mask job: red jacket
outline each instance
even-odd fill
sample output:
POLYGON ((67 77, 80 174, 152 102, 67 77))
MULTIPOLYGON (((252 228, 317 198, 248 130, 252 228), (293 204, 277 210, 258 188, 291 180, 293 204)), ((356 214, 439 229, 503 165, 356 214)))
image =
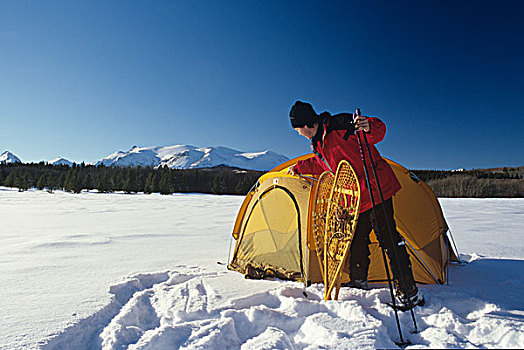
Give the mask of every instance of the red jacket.
MULTIPOLYGON (((326 117, 319 125, 319 131, 322 135, 318 134, 312 141, 318 153, 322 155, 329 165, 331 169, 319 158, 318 154, 313 158, 297 162, 294 168, 295 172, 302 174, 309 174, 318 175, 325 171, 331 170, 335 172, 340 161, 344 159, 350 163, 354 170, 359 181, 361 192, 361 202, 360 213, 372 208, 369 192, 366 184, 365 173, 357 137, 356 135, 352 134, 345 140, 346 130, 336 130, 329 126, 333 123, 334 117, 326 117)), ((379 118, 369 117, 370 131, 366 133, 367 139, 370 145, 371 152, 376 163, 376 169, 383 195, 385 201, 390 198, 400 190, 401 186, 389 164, 382 158, 374 145, 384 139, 386 131, 386 126, 379 118)), ((365 149, 366 161, 368 165, 368 172, 373 193, 373 197, 376 204, 381 202, 371 166, 371 162, 368 157, 365 149)), ((364 141, 362 146, 365 147, 364 141)))

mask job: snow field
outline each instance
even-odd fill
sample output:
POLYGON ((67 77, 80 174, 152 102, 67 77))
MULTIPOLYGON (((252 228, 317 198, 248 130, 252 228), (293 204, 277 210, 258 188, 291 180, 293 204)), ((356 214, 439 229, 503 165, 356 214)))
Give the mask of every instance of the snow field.
MULTIPOLYGON (((247 280, 215 262, 225 262, 235 217, 243 197, 192 194, 167 196, 84 193, 77 195, 59 192, 52 195, 41 191, 18 192, 0 187, 0 301, 0 349, 42 348, 47 349, 213 349, 220 348, 245 349, 394 348, 398 337, 393 311, 383 303, 389 300, 389 291, 385 285, 374 285, 370 291, 342 288, 338 301, 323 301, 323 286, 314 284, 305 290, 302 284, 292 282, 247 280)), ((416 311, 420 334, 409 334, 413 328, 410 313, 400 313, 404 337, 412 341, 412 348, 524 348, 524 304, 521 297, 524 286, 524 270, 522 230, 524 226, 524 200, 496 200, 440 199, 443 209, 463 258, 470 262, 464 266, 452 266, 450 286, 421 285, 427 304, 416 311)))
POLYGON ((181 264, 207 265, 226 260, 234 217, 242 200, 240 196, 210 196, 195 194, 166 196, 87 193, 76 195, 59 191, 53 194, 34 190, 23 192, 7 188, 0 188, 0 301, 0 349, 16 349, 35 348, 40 340, 58 332, 73 323, 90 316, 111 302, 112 296, 107 289, 129 275, 165 270, 181 264))

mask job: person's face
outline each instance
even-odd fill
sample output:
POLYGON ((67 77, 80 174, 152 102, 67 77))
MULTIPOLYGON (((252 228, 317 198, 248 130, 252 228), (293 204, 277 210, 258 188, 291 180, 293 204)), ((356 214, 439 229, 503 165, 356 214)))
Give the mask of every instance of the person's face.
POLYGON ((306 124, 304 127, 294 128, 297 133, 302 136, 306 137, 308 139, 312 139, 315 135, 317 131, 318 127, 318 123, 317 123, 312 127, 308 127, 306 124))

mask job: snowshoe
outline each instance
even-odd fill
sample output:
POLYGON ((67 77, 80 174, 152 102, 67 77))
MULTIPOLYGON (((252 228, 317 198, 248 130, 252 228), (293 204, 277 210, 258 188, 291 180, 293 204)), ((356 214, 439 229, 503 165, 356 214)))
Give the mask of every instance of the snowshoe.
MULTIPOLYGON (((401 311, 407 311, 412 309, 417 306, 423 306, 425 303, 425 299, 421 292, 415 287, 409 294, 399 293, 395 296, 396 302, 396 308, 401 311)), ((388 305, 393 306, 392 304, 388 303, 388 305)))

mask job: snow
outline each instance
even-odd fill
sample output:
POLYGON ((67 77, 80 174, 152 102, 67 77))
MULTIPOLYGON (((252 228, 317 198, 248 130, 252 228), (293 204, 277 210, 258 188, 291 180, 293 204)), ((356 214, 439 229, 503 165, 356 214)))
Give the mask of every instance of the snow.
POLYGON ((20 158, 19 158, 15 155, 7 150, 0 155, 0 163, 8 164, 13 163, 21 162, 20 158))
POLYGON ((73 164, 74 163, 66 159, 61 157, 58 157, 54 159, 49 161, 48 164, 55 165, 66 165, 71 167, 73 164))
POLYGON ((461 199, 441 198, 440 202, 452 233, 461 232, 454 235, 458 247, 469 253, 495 257, 523 259, 524 255, 522 249, 515 249, 515 242, 520 244, 524 237, 524 199, 479 199, 473 198, 461 199))
MULTIPOLYGON (((393 311, 384 303, 389 300, 389 292, 385 285, 375 285, 368 291, 343 288, 338 301, 323 301, 323 286, 316 284, 308 287, 292 282, 247 280, 216 262, 227 262, 231 231, 242 197, 192 194, 177 194, 169 196, 84 193, 77 195, 58 191, 53 194, 32 190, 20 193, 12 189, 0 188, 0 316, 0 348, 89 349, 164 349, 168 348, 199 349, 233 348, 244 349, 394 348, 398 337, 393 311)), ((520 299, 524 288, 523 232, 524 222, 524 199, 439 199, 463 259, 470 262, 464 266, 452 266, 450 285, 421 285, 427 304, 415 310, 420 333, 409 334, 413 328, 410 313, 399 313, 404 334, 413 344, 410 348, 524 348, 524 302, 520 299)))
POLYGON ((246 169, 259 170, 269 170, 276 166, 288 160, 288 158, 280 154, 270 151, 257 152, 247 153, 221 146, 215 147, 205 147, 201 148, 189 145, 173 145, 162 147, 142 147, 134 146, 128 152, 118 151, 106 157, 102 160, 96 163, 96 165, 101 164, 108 166, 145 166, 158 167, 166 165, 170 168, 185 169, 211 167, 222 165, 246 169))

